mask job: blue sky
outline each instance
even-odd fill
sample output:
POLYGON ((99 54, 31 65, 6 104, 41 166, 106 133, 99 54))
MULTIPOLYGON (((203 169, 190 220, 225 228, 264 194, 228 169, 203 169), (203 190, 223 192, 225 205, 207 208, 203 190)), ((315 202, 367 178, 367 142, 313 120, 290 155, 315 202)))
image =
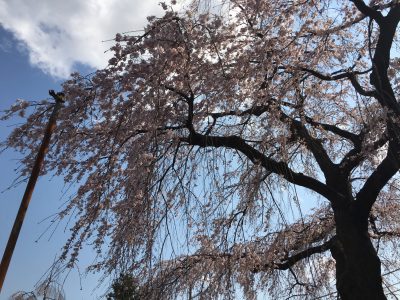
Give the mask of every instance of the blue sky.
MULTIPOLYGON (((77 1, 49 0, 34 1, 24 0, 0 0, 0 110, 7 108, 18 98, 33 101, 48 98, 48 89, 60 90, 60 85, 72 71, 78 71, 84 74, 96 69, 106 66, 110 53, 105 51, 113 44, 101 41, 112 39, 116 33, 144 28, 146 15, 160 14, 159 1, 121 0, 117 1, 105 0, 77 1)), ((0 300, 8 299, 11 294, 19 290, 32 291, 37 282, 50 266, 68 235, 62 226, 50 237, 49 231, 37 241, 49 225, 49 220, 41 221, 57 211, 64 199, 61 199, 63 183, 61 178, 42 177, 38 182, 3 286, 0 300)), ((0 154, 0 252, 2 256, 25 186, 25 182, 14 188, 7 189, 17 176, 16 168, 19 155, 11 150, 0 154)), ((81 278, 76 270, 69 275, 64 287, 67 299, 98 299, 105 292, 104 287, 94 291, 97 285, 98 276, 90 274, 81 278)), ((0 140, 3 141, 18 119, 0 123, 0 140)), ((82 272, 93 257, 89 247, 82 252, 80 266, 82 272)))
MULTIPOLYGON (((60 199, 63 183, 61 179, 44 177, 39 180, 30 205, 1 294, 0 299, 7 299, 13 293, 19 290, 31 291, 36 283, 49 267, 67 236, 60 227, 49 241, 49 234, 45 234, 40 240, 36 241, 49 225, 48 221, 40 222, 45 218, 56 212, 61 203, 60 199)), ((0 64, 2 68, 0 72, 0 93, 1 109, 8 107, 18 98, 29 100, 36 100, 48 97, 48 89, 59 90, 62 80, 44 72, 30 63, 28 50, 21 47, 10 32, 0 28, 0 38, 2 45, 6 44, 7 48, 0 50, 0 64)), ((17 176, 15 170, 19 154, 8 151, 0 155, 1 174, 0 179, 0 231, 0 251, 3 252, 10 231, 25 187, 25 182, 14 188, 6 190, 17 176)), ((83 280, 83 290, 80 291, 79 276, 75 270, 70 275, 66 283, 66 294, 69 299, 96 299, 98 293, 92 293, 97 283, 96 275, 83 280)), ((0 136, 2 141, 7 136, 16 120, 0 124, 0 136)), ((84 256, 90 257, 90 252, 88 248, 84 256)), ((81 66, 85 70, 90 68, 81 66)))

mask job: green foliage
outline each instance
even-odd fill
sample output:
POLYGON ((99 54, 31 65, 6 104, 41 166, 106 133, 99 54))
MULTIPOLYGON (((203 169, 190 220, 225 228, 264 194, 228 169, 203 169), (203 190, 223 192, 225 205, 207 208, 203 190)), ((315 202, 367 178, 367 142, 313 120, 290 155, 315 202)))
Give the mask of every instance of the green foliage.
POLYGON ((127 274, 122 274, 112 283, 111 287, 112 291, 107 295, 107 300, 140 300, 139 292, 139 288, 134 279, 131 275, 127 274))

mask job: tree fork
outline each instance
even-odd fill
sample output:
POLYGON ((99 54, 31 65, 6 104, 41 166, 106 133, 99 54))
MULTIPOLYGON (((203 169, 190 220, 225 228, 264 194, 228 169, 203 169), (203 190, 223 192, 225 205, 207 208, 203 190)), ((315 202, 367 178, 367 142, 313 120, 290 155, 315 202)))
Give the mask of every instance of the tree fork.
POLYGON ((51 137, 52 134, 56 126, 56 121, 59 110, 64 102, 64 93, 55 93, 54 90, 50 90, 49 93, 55 101, 55 104, 47 125, 42 142, 40 147, 26 188, 15 220, 0 264, 0 294, 7 272, 18 238, 33 192, 42 167, 45 155, 47 153, 51 137))

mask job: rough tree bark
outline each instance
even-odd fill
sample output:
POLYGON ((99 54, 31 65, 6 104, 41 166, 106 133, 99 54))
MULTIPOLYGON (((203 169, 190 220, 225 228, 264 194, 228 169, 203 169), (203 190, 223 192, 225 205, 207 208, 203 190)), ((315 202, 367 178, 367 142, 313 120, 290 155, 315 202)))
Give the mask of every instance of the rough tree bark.
POLYGON ((346 209, 339 209, 335 210, 335 217, 337 234, 335 244, 330 248, 332 255, 336 261, 336 283, 338 292, 342 300, 359 299, 386 299, 382 286, 381 271, 381 265, 380 260, 368 234, 368 227, 360 224, 368 221, 363 218, 360 220, 359 214, 352 209, 351 205, 346 209))
POLYGON ((393 40, 400 17, 400 5, 395 5, 385 17, 373 8, 369 7, 361 0, 352 0, 358 9, 373 20, 379 25, 379 36, 372 62, 373 69, 370 80, 376 91, 375 98, 389 111, 388 128, 390 138, 388 154, 378 168, 371 176, 358 194, 356 199, 352 199, 351 194, 347 195, 345 202, 333 200, 333 207, 336 225, 337 239, 331 251, 336 263, 337 290, 342 299, 386 299, 382 286, 381 269, 381 262, 368 234, 368 219, 372 206, 381 190, 388 181, 399 169, 400 154, 399 147, 400 143, 398 135, 399 128, 394 119, 400 117, 400 108, 389 80, 387 71, 389 66, 390 53, 393 40))

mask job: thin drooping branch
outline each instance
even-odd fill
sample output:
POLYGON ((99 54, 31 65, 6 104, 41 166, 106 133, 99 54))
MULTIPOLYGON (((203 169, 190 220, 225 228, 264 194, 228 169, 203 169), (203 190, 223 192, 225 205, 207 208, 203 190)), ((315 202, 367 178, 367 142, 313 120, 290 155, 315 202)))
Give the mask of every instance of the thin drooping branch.
POLYGON ((214 249, 207 253, 203 252, 197 253, 187 256, 180 257, 169 261, 164 261, 162 267, 152 281, 148 282, 143 286, 142 290, 145 296, 155 296, 159 298, 164 290, 173 289, 175 285, 184 285, 189 289, 194 288, 188 282, 188 274, 194 274, 196 269, 202 269, 207 268, 209 277, 218 277, 226 275, 224 271, 215 269, 214 266, 229 264, 229 268, 234 268, 246 263, 247 267, 247 271, 252 273, 269 272, 276 270, 291 270, 299 262, 316 254, 320 254, 330 250, 336 239, 335 235, 327 241, 319 245, 311 247, 284 258, 278 258, 275 254, 272 258, 263 252, 253 253, 246 251, 234 252, 225 252, 214 249), (251 260, 254 255, 261 258, 261 263, 251 260))

